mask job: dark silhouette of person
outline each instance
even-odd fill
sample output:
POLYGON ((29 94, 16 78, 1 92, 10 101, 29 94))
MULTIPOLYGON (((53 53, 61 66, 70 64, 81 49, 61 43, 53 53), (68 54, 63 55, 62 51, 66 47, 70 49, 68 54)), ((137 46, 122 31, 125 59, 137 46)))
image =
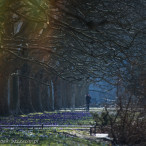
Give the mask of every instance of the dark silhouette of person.
POLYGON ((89 111, 89 105, 90 103, 91 97, 88 93, 86 96, 86 110, 89 111))

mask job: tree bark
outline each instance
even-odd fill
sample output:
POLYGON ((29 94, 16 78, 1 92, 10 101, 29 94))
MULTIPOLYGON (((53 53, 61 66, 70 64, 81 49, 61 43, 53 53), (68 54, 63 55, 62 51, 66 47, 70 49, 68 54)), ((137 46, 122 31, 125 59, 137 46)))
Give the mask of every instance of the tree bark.
POLYGON ((5 116, 9 114, 8 101, 8 93, 7 95, 8 91, 7 93, 8 88, 7 90, 8 84, 8 76, 2 76, 0 73, 0 114, 1 116, 5 116))
POLYGON ((10 98, 11 96, 10 100, 11 98, 10 103, 10 107, 11 113, 16 115, 20 113, 19 108, 20 110, 19 103, 19 77, 18 76, 15 76, 11 77, 11 85, 10 83, 11 87, 10 86, 11 90, 11 93, 10 98))

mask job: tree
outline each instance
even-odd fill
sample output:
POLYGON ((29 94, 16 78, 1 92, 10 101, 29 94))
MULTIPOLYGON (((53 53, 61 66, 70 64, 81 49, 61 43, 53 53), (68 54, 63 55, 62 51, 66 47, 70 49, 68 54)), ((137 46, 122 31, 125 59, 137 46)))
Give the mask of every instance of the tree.
MULTIPOLYGON (((145 18, 143 14, 145 10, 144 0, 138 2, 129 0, 124 1, 116 0, 109 0, 105 1, 97 0, 91 0, 90 2, 86 0, 55 0, 57 1, 49 0, 34 0, 12 1, 4 0, 0 2, 0 15, 1 13, 0 21, 1 31, 0 35, 1 41, 0 50, 9 56, 12 57, 16 67, 19 68, 27 62, 34 66, 39 66, 45 70, 49 75, 52 74, 70 82, 75 82, 85 80, 89 82, 96 82, 103 80, 111 84, 116 85, 117 83, 117 79, 119 76, 125 81, 129 82, 128 76, 131 72, 129 72, 129 67, 135 64, 135 58, 144 58, 143 49, 144 51, 144 41, 145 29, 144 22, 145 18), (21 61, 16 63, 15 59, 20 59, 21 61), (138 43, 142 42, 142 44, 138 43)), ((17 68, 13 68, 9 73, 13 72, 17 68)), ((0 54, 4 57, 4 56, 1 52, 0 54)))

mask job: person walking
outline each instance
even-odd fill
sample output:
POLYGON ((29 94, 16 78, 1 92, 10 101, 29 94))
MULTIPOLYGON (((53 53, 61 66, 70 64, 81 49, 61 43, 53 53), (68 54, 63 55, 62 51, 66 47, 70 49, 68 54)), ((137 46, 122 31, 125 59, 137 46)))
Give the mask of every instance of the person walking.
POLYGON ((88 93, 86 96, 86 111, 89 111, 89 106, 91 98, 91 97, 88 93))

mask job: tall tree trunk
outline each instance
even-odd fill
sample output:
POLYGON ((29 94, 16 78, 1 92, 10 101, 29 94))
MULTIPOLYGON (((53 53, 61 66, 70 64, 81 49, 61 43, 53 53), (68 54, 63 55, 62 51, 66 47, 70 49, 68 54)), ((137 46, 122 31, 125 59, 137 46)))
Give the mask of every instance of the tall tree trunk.
POLYGON ((8 94, 8 108, 10 112, 10 108, 11 96, 11 78, 9 76, 8 81, 8 92, 7 90, 8 94))
POLYGON ((0 73, 0 115, 8 115, 9 114, 8 101, 8 96, 7 92, 8 84, 8 77, 4 76, 3 77, 0 73))
POLYGON ((62 104, 62 108, 66 108, 67 95, 66 91, 67 93, 66 88, 66 81, 62 80, 61 85, 61 94, 62 104))
POLYGON ((71 100, 71 106, 74 111, 75 106, 75 102, 76 90, 76 84, 72 84, 71 88, 72 94, 71 98, 70 96, 71 100))
POLYGON ((49 109, 49 99, 48 90, 48 86, 42 84, 41 87, 41 98, 43 109, 44 111, 48 111, 49 109))
POLYGON ((61 79, 57 77, 54 81, 54 86, 55 84, 54 89, 54 108, 57 110, 59 110, 62 106, 61 91, 61 79))
POLYGON ((49 82, 50 86, 48 86, 48 90, 49 102, 49 111, 53 111, 54 109, 54 85, 52 80, 50 78, 49 82))
POLYGON ((52 88, 51 92, 52 102, 52 110, 56 109, 55 108, 54 103, 54 91, 55 93, 54 88, 54 84, 52 80, 51 81, 51 90, 52 88))
POLYGON ((41 112, 42 110, 40 104, 40 98, 39 100, 40 96, 40 87, 38 83, 39 82, 33 81, 31 81, 30 84, 30 96, 32 103, 33 108, 33 112, 41 112))
POLYGON ((72 92, 71 88, 72 90, 71 85, 71 84, 67 82, 66 85, 66 106, 67 108, 71 108, 72 106, 71 107, 72 104, 71 102, 72 92))
POLYGON ((15 115, 19 114, 19 77, 17 76, 13 76, 11 79, 11 100, 10 104, 11 102, 10 107, 12 115, 13 114, 17 114, 15 115))
POLYGON ((19 86, 20 92, 19 91, 20 95, 20 108, 23 113, 28 113, 33 111, 30 98, 30 90, 29 85, 30 87, 30 80, 26 77, 22 77, 25 76, 29 76, 29 68, 27 64, 27 62, 21 69, 21 73, 19 73, 23 75, 24 76, 20 77, 20 85, 19 83, 20 88, 19 86))

